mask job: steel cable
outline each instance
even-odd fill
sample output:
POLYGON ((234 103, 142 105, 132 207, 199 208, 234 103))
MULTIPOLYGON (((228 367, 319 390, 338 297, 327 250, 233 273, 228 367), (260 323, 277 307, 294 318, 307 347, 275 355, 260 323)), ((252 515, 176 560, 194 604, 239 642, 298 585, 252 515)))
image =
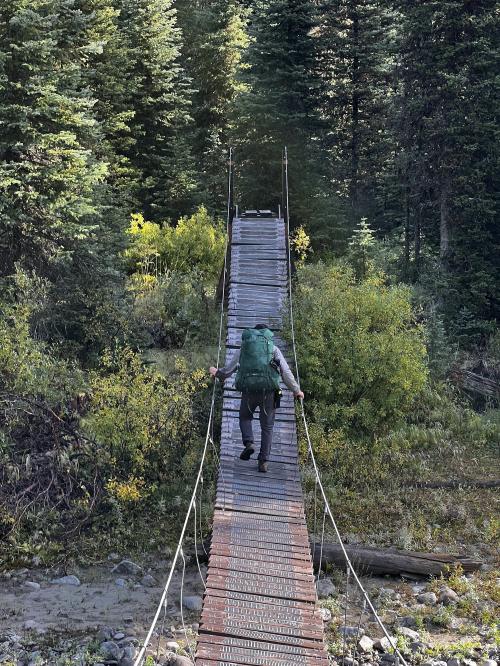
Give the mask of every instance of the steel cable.
POLYGON ((184 618, 183 598, 184 588, 184 584, 186 568, 186 561, 182 547, 180 553, 182 560, 183 564, 181 581, 180 600, 180 605, 181 621, 186 642, 187 650, 193 663, 194 663, 194 655, 192 651, 188 634, 184 618))
MULTIPOLYGON (((141 666, 164 605, 182 547, 188 524, 196 497, 207 455, 209 441, 213 441, 211 435, 212 422, 214 417, 216 390, 217 384, 214 380, 211 396, 211 402, 205 440, 197 475, 193 491, 170 570, 163 592, 152 622, 140 651, 134 662, 134 666, 141 666)), ((233 151, 230 147, 229 155, 228 195, 227 206, 226 241, 225 246, 220 314, 218 338, 217 367, 219 368, 222 349, 222 338, 224 319, 226 285, 227 273, 227 256, 229 245, 229 228, 231 212, 233 151)))
MULTIPOLYGON (((334 517, 322 482, 311 441, 303 399, 300 399, 300 409, 310 456, 321 493, 345 561, 355 581, 374 617, 394 651, 400 659, 403 666, 409 666, 390 635, 373 605, 352 564, 334 517)), ((288 240, 288 288, 290 328, 291 332, 294 361, 297 380, 300 386, 300 377, 298 363, 295 331, 293 307, 293 298, 291 268, 290 219, 289 198, 288 163, 288 152, 285 146, 283 164, 284 172, 286 211, 286 224, 288 240)))

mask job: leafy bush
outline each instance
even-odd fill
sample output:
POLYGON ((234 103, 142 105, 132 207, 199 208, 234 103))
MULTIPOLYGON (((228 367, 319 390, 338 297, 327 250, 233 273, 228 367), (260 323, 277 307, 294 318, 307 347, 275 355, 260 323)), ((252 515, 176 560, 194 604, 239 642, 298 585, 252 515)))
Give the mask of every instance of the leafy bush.
POLYGON ((21 302, 17 304, 4 303, 0 311, 0 395, 4 396, 4 401, 25 398, 41 399, 56 403, 74 394, 82 385, 82 376, 73 365, 55 358, 49 345, 32 337, 30 331, 31 325, 32 307, 27 303, 21 302))
POLYGON ((339 430, 350 436, 366 436, 372 440, 386 432, 403 419, 426 384, 427 374, 425 363, 426 352, 421 329, 414 323, 408 290, 400 286, 388 287, 381 275, 372 275, 360 282, 356 282, 351 268, 341 265, 327 266, 319 263, 300 270, 295 299, 296 327, 303 386, 308 395, 315 420, 329 430, 339 430))
POLYGON ((212 221, 205 207, 200 207, 193 216, 181 218, 175 227, 165 226, 145 221, 141 214, 133 214, 128 232, 132 243, 125 253, 132 271, 144 273, 157 276, 166 272, 181 272, 188 273, 196 269, 204 283, 213 283, 219 275, 223 261, 225 242, 225 234, 222 223, 212 221))
MULTIPOLYGON (((147 525, 156 520, 159 507, 169 505, 167 498, 185 493, 185 478, 190 477, 199 458, 201 422, 205 426, 204 371, 187 369, 187 363, 179 359, 166 377, 144 366, 140 355, 127 348, 105 353, 99 368, 86 377, 77 369, 56 359, 48 346, 33 339, 29 333, 29 310, 13 306, 0 320, 0 533, 3 545, 0 557, 20 561, 36 552, 44 558, 69 549, 70 543, 79 544, 92 533, 87 545, 94 550, 107 539, 110 546, 118 540, 132 540, 138 533, 133 524, 147 525)), ((164 519, 175 520, 175 515, 169 515, 164 519)))
POLYGON ((103 355, 101 372, 93 372, 90 379, 90 409, 83 422, 86 432, 99 444, 107 473, 112 475, 115 481, 128 481, 133 477, 141 478, 149 485, 168 481, 174 469, 180 467, 183 457, 199 433, 197 419, 192 407, 194 394, 206 386, 205 372, 201 370, 189 371, 182 359, 178 360, 174 373, 168 379, 151 368, 145 368, 139 355, 126 348, 103 355))
POLYGON ((187 274, 176 272, 167 272, 157 277, 147 274, 136 273, 129 279, 129 290, 133 296, 133 318, 137 330, 142 332, 145 345, 153 344, 161 348, 182 347, 187 342, 196 338, 206 340, 216 335, 217 327, 216 323, 217 315, 213 306, 213 298, 207 296, 201 277, 197 272, 187 274))

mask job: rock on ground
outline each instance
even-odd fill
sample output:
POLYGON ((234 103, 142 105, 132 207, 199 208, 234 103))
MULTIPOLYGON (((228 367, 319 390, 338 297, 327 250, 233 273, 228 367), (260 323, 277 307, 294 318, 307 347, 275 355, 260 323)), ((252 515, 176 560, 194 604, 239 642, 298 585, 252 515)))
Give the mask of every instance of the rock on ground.
POLYGON ((459 598, 456 592, 450 588, 445 586, 440 589, 438 598, 438 602, 445 605, 449 605, 454 604, 458 602, 459 598))
POLYGON ((358 646, 361 652, 368 653, 372 652, 372 651, 374 647, 374 643, 371 638, 365 635, 366 636, 362 636, 358 643, 358 646))
POLYGON ((142 573, 142 568, 135 563, 129 560, 123 560, 112 569, 112 573, 132 575, 137 575, 142 573))
POLYGON ((69 575, 54 579, 51 581, 53 584, 68 585, 78 586, 82 585, 78 577, 74 575, 69 575))
POLYGON ((324 622, 330 622, 332 619, 332 614, 330 610, 326 608, 320 608, 319 611, 321 617, 324 622))
POLYGON ((172 666, 193 666, 193 662, 187 657, 179 655, 174 655, 173 659, 171 659, 168 663, 172 666))
POLYGON ((105 660, 114 660, 119 661, 121 658, 123 653, 120 647, 113 641, 104 641, 100 646, 100 650, 101 654, 105 660))
POLYGON ((200 611, 202 608, 202 598, 199 596, 192 595, 194 596, 187 596, 183 598, 183 606, 187 609, 191 611, 200 611))
POLYGON ((406 627, 402 627, 398 629, 398 633, 403 636, 413 641, 418 641, 420 637, 419 633, 416 631, 410 628, 406 627))
POLYGON ((145 587, 155 587, 156 585, 156 581, 152 575, 148 574, 146 574, 141 580, 141 584, 145 587))
POLYGON ((362 627, 346 626, 341 626, 340 629, 340 633, 347 638, 359 638, 361 637, 366 633, 362 627))
POLYGON ((435 605, 437 602, 437 597, 435 593, 431 592, 426 592, 419 594, 417 597, 417 601, 420 603, 430 605, 435 605))
POLYGON ((389 640, 386 636, 383 636, 383 637, 379 639, 374 642, 374 648, 379 651, 383 652, 387 652, 391 648, 391 644, 389 640))
POLYGON ((336 590, 335 586, 330 578, 322 578, 317 583, 317 592, 319 598, 326 598, 335 594, 336 590))

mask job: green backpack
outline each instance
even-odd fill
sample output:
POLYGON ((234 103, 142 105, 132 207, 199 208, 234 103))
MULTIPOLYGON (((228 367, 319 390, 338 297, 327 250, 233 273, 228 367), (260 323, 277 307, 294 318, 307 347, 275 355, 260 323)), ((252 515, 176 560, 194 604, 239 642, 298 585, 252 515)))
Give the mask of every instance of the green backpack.
POLYGON ((273 333, 268 329, 246 329, 242 335, 239 367, 236 377, 235 386, 238 391, 258 392, 263 391, 274 391, 279 389, 280 375, 279 371, 271 365, 274 350, 273 333))

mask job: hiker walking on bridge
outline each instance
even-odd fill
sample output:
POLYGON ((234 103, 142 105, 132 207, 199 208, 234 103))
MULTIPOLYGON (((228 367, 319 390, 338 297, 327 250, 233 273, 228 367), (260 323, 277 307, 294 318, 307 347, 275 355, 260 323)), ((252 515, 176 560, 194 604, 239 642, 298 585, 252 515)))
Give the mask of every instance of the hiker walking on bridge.
POLYGON ((210 375, 224 381, 237 370, 235 386, 242 394, 239 412, 239 422, 244 446, 240 459, 248 461, 255 451, 252 424, 254 414, 258 406, 261 429, 261 444, 258 460, 258 472, 267 472, 269 458, 272 442, 275 413, 280 401, 280 376, 288 388, 293 392, 294 396, 303 399, 304 396, 280 349, 274 344, 272 331, 264 324, 259 324, 253 329, 246 329, 242 335, 241 351, 236 351, 229 363, 223 368, 210 367, 210 375))

